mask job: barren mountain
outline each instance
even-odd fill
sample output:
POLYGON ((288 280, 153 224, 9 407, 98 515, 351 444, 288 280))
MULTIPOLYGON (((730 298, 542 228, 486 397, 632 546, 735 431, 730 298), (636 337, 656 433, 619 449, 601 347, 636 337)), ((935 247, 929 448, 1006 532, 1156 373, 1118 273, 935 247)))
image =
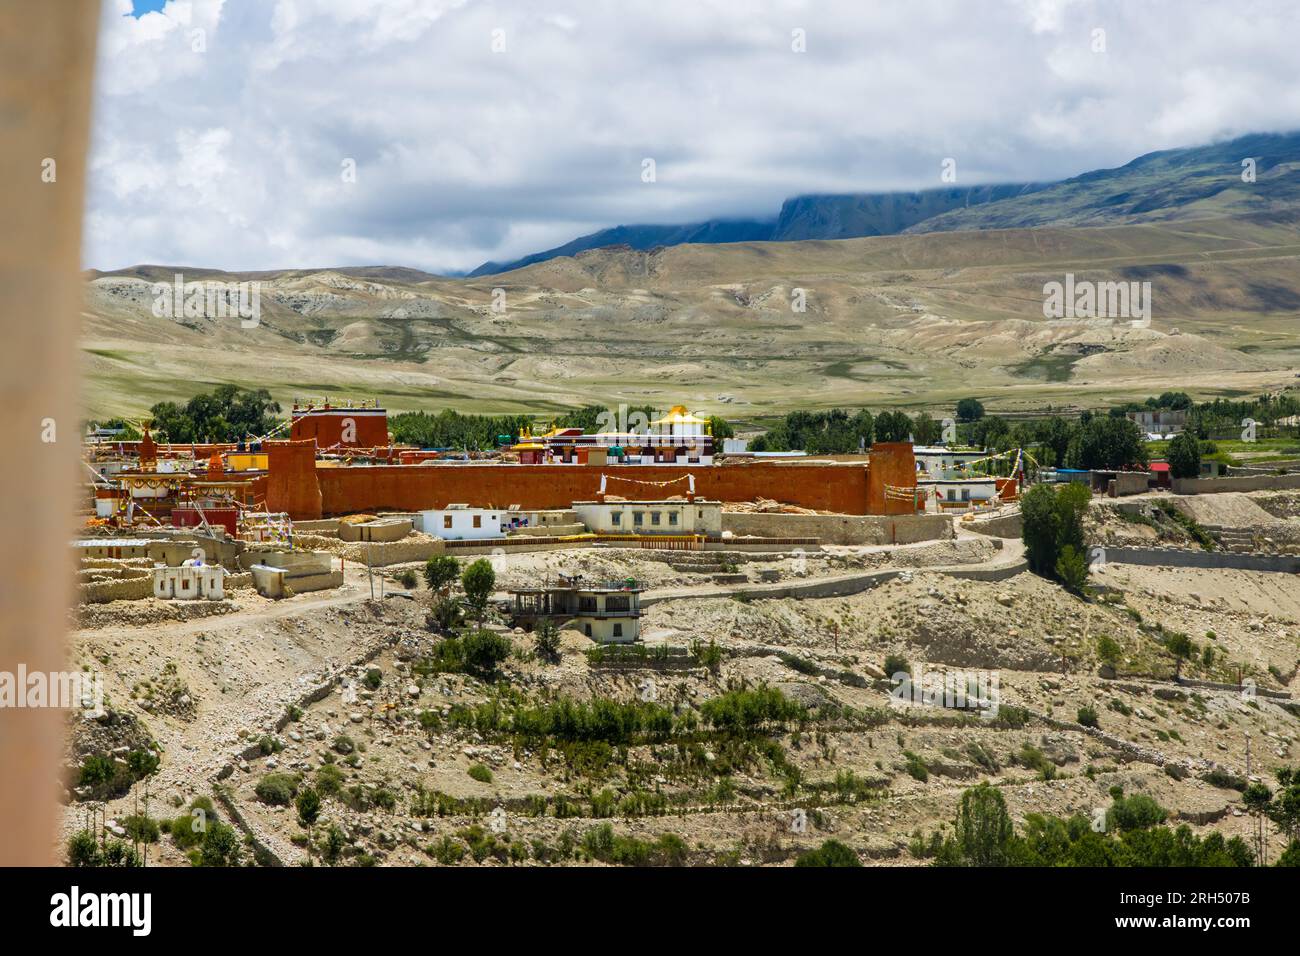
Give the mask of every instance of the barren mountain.
POLYGON ((1150 225, 969 231, 828 241, 677 246, 646 252, 618 246, 550 260, 497 276, 455 280, 397 268, 298 270, 237 275, 198 269, 147 266, 89 276, 83 338, 87 414, 139 413, 162 399, 180 399, 224 382, 267 388, 282 402, 299 395, 374 395, 394 410, 455 406, 463 410, 540 412, 601 401, 668 404, 677 401, 743 418, 802 406, 943 404, 973 393, 1003 410, 1109 402, 1179 387, 1202 397, 1259 392, 1293 382, 1300 344, 1294 322, 1300 307, 1300 214, 1290 213, 1150 225), (1044 286, 1071 273, 1077 281, 1151 283, 1151 326, 1135 328, 1127 318, 1062 321, 1044 318, 1044 286), (260 322, 249 329, 233 318, 155 317, 153 282, 169 283, 178 271, 189 281, 260 281, 260 322))

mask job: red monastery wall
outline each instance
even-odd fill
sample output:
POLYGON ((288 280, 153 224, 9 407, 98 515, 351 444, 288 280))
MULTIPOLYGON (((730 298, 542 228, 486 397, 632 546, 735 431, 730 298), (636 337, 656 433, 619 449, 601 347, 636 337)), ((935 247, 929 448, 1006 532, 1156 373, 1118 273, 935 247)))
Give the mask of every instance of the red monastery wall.
POLYGON ((697 497, 729 501, 751 501, 762 497, 807 508, 849 514, 901 513, 908 510, 905 502, 885 502, 883 484, 915 485, 915 472, 910 444, 876 446, 869 467, 862 464, 795 462, 751 462, 743 464, 695 467, 480 464, 315 467, 309 442, 269 442, 268 510, 289 512, 293 518, 304 520, 329 515, 386 510, 412 511, 443 507, 453 503, 502 508, 515 503, 526 509, 567 508, 576 500, 591 500, 598 494, 602 472, 609 476, 606 493, 627 498, 661 499, 686 493, 686 481, 663 486, 636 484, 618 478, 660 483, 692 472, 697 497))

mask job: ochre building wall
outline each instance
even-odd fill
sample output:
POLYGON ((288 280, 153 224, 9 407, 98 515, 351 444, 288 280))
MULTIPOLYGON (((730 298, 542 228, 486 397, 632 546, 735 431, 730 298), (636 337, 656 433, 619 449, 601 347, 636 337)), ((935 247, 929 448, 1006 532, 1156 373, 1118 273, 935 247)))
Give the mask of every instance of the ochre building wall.
POLYGON ((454 503, 500 508, 516 503, 526 510, 570 507, 575 500, 593 500, 599 491, 602 472, 609 476, 605 492, 626 498, 659 499, 685 494, 688 483, 654 484, 694 473, 696 497, 732 502, 766 498, 811 509, 849 514, 892 514, 909 512, 907 502, 885 501, 883 484, 915 485, 915 467, 910 444, 877 445, 869 466, 855 463, 768 462, 696 467, 479 464, 315 467, 313 442, 267 442, 269 461, 266 495, 268 511, 286 511, 296 520, 379 510, 414 511, 444 507, 454 503))
POLYGON ((910 514, 915 510, 909 500, 889 500, 885 494, 885 485, 901 488, 916 488, 915 461, 912 444, 907 442, 877 442, 872 446, 869 460, 867 502, 865 513, 877 515, 892 514, 910 514))

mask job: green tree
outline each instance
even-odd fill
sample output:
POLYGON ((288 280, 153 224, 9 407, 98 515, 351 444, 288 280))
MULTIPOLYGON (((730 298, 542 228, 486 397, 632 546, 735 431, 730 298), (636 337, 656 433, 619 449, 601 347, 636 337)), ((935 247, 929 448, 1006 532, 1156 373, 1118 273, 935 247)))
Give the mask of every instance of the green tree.
POLYGON ((1266 844, 1263 820, 1269 816, 1273 797, 1272 791, 1263 783, 1250 783, 1242 794, 1242 802, 1254 825, 1253 841, 1255 862, 1262 866, 1265 862, 1266 844))
POLYGON ((231 867, 239 865, 241 850, 240 840, 234 828, 219 821, 210 821, 207 826, 200 849, 200 862, 202 866, 231 867))
POLYGON ((972 866, 1000 866, 1007 865, 1009 846, 1014 834, 1014 828, 1003 797, 999 790, 986 782, 965 791, 961 798, 955 823, 955 840, 965 864, 972 866))
POLYGON ((469 604, 478 614, 481 622, 489 601, 495 588, 496 578, 494 569, 487 559, 480 558, 469 564, 461 574, 461 584, 469 604))
POLYGON ((874 440, 880 442, 906 442, 911 433, 912 425, 911 419, 904 413, 900 411, 885 411, 877 415, 874 422, 874 440))
POLYGON ((723 439, 734 437, 735 433, 734 429, 730 423, 725 419, 716 415, 712 415, 708 417, 711 436, 720 444, 723 439))
POLYGON ((228 442, 261 437, 277 426, 276 416, 281 410, 267 390, 246 390, 234 385, 220 385, 211 393, 200 393, 192 398, 182 407, 173 402, 163 402, 152 407, 151 412, 155 432, 171 442, 228 442))
POLYGON ((1280 769, 1277 773, 1279 789, 1269 810, 1269 817, 1288 840, 1293 843, 1300 840, 1300 770, 1280 769))
POLYGON ((985 413, 984 407, 980 401, 974 398, 965 398, 958 401, 956 408, 956 416, 959 421, 966 422, 976 421, 984 417, 985 413))
POLYGON ((1074 429, 1072 425, 1064 419, 1058 416, 1054 416, 1039 424, 1037 441, 1042 444, 1044 449, 1050 450, 1052 460, 1042 464, 1053 466, 1063 466, 1074 429))
POLYGON ((1085 557, 1071 543, 1062 547, 1054 568, 1056 578, 1071 592, 1080 595, 1084 594, 1087 582, 1089 570, 1085 557))
POLYGON ((460 565, 456 558, 448 554, 441 554, 431 557, 427 562, 423 572, 427 586, 431 591, 440 592, 444 591, 460 576, 460 565))
POLYGON ((933 445, 939 440, 941 433, 941 426, 927 412, 922 411, 913 419, 912 432, 915 443, 922 445, 933 445))
POLYGON ((1145 437, 1136 423, 1126 418, 1108 417, 1093 417, 1076 431, 1072 437, 1066 453, 1066 462, 1069 467, 1081 469, 1103 469, 1146 468, 1148 463, 1145 437))
POLYGON ((1068 545, 1081 557, 1085 552, 1083 522, 1091 497, 1090 489, 1080 484, 1071 483, 1059 486, 1044 484, 1035 485, 1024 494, 1021 501, 1022 537, 1026 547, 1026 559, 1031 571, 1042 576, 1060 579, 1057 564, 1064 550, 1068 545))
POLYGON ((560 659, 560 634, 558 626, 549 618, 543 618, 538 622, 534 636, 534 646, 538 659, 548 663, 557 663, 560 659))
POLYGON ((1166 639, 1165 644, 1166 649, 1174 658, 1176 667, 1175 680, 1181 679, 1181 668, 1184 661, 1190 659, 1195 652, 1195 645, 1187 634, 1180 632, 1171 633, 1166 639))
POLYGON ((321 800, 317 791, 311 787, 306 787, 299 794, 296 800, 296 809, 299 822, 305 828, 310 828, 318 819, 321 806, 321 800))
POLYGON ((1200 443, 1194 435, 1186 432, 1177 435, 1170 441, 1166 451, 1166 457, 1170 467, 1170 473, 1173 478, 1195 478, 1200 474, 1201 454, 1200 443))

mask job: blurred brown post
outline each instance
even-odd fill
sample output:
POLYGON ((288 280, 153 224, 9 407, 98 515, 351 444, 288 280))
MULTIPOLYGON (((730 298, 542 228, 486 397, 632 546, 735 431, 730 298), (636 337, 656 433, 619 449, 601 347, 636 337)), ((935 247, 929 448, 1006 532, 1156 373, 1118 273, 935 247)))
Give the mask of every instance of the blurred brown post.
MULTIPOLYGON (((5 545, 0 550, 0 672, 48 673, 65 670, 65 641, 72 588, 71 549, 81 428, 76 340, 83 304, 80 246, 91 93, 99 9, 98 0, 61 0, 41 3, 0 4, 0 265, 0 395, 0 446, 5 452, 0 478, 0 523, 5 545)), ((0 708, 0 866, 54 864, 60 751, 66 710, 0 708)))

